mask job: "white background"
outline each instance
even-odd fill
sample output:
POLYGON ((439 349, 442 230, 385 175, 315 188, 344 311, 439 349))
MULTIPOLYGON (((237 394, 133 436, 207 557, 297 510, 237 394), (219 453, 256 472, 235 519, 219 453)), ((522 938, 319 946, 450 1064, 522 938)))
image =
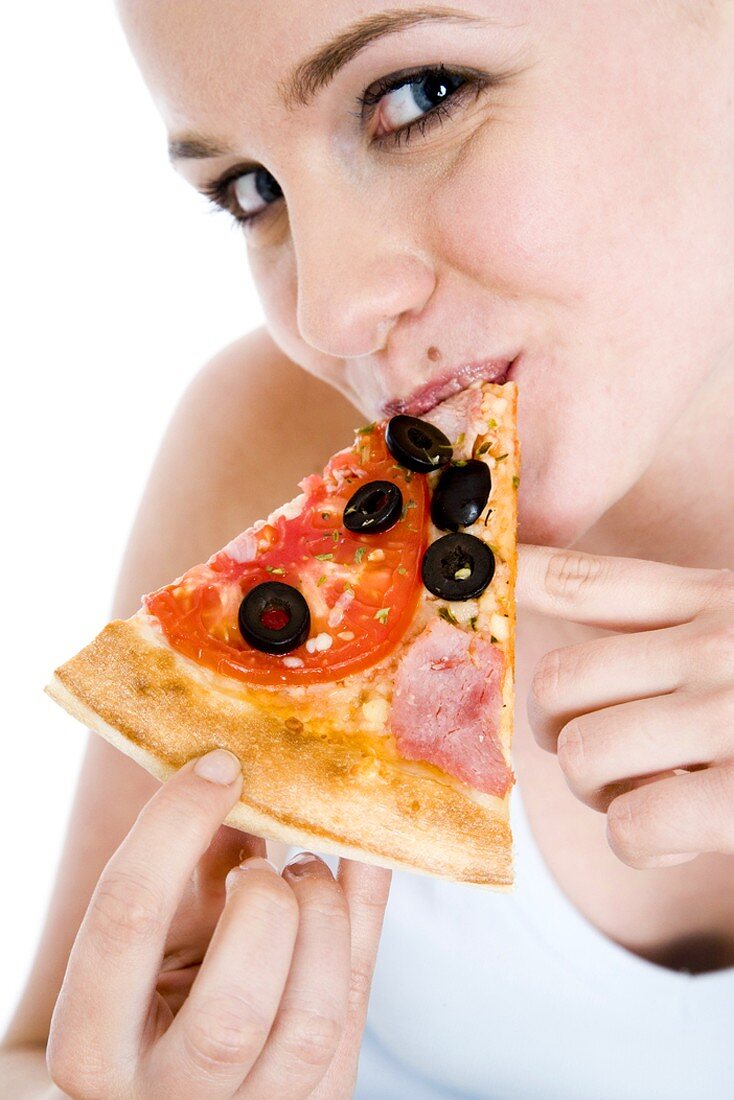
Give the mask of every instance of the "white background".
POLYGON ((2 471, 2 616, 0 666, 3 670, 1 839, 2 843, 0 1029, 5 1029, 34 953, 59 857, 87 732, 42 693, 52 670, 88 642, 107 621, 117 571, 133 515, 166 423, 188 380, 217 350, 263 322, 250 277, 244 242, 225 215, 211 215, 206 201, 172 171, 165 150, 165 129, 138 72, 110 0, 82 0, 69 4, 46 2, 5 5, 0 20, 0 83, 3 145, 0 269, 4 284, 0 330, 3 375, 0 456, 2 471))

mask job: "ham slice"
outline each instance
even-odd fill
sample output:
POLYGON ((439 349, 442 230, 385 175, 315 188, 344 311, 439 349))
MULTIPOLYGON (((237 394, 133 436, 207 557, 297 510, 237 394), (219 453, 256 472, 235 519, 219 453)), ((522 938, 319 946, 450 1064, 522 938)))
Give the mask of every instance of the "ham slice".
POLYGON ((439 404, 429 411, 423 414, 422 419, 427 420, 444 433, 454 446, 454 457, 465 459, 471 457, 473 443, 477 435, 486 433, 487 427, 481 415, 483 397, 481 389, 468 388, 439 404))
POLYGON ((505 658, 501 650, 482 637, 436 618, 417 637, 402 657, 396 673, 390 723, 400 754, 406 759, 427 761, 483 792, 503 797, 514 783, 514 776, 506 762, 498 736, 500 713, 502 705, 501 686, 505 658))

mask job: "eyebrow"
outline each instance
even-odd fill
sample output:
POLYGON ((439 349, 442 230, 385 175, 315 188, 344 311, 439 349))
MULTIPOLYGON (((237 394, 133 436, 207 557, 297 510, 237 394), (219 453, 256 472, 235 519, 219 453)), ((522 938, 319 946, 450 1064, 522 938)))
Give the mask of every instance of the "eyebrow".
MULTIPOLYGON (((486 19, 470 15, 460 10, 443 7, 389 10, 365 17, 321 46, 310 56, 298 64, 287 79, 279 83, 278 88, 286 108, 290 110, 308 106, 318 92, 332 81, 338 72, 360 52, 373 42, 388 35, 397 33, 415 25, 428 22, 487 23, 486 19)), ((170 161, 182 159, 203 159, 236 154, 236 149, 207 136, 193 133, 174 136, 169 142, 168 153, 170 161)))
POLYGON ((287 108, 304 107, 310 103, 318 91, 331 82, 339 70, 372 42, 387 35, 396 33, 418 24, 433 21, 460 23, 485 21, 457 9, 435 7, 385 11, 364 18, 315 51, 310 57, 298 64, 288 80, 280 84, 281 95, 287 108))

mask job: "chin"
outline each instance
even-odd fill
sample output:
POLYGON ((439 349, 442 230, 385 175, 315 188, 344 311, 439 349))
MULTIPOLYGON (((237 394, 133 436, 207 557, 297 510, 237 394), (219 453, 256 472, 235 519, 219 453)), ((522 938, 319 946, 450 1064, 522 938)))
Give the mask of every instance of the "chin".
POLYGON ((592 485, 594 480, 590 478, 585 491, 578 485, 571 486, 568 492, 555 492, 548 477, 533 478, 529 470, 521 474, 518 508, 518 542, 560 548, 572 548, 605 513, 613 502, 592 485))

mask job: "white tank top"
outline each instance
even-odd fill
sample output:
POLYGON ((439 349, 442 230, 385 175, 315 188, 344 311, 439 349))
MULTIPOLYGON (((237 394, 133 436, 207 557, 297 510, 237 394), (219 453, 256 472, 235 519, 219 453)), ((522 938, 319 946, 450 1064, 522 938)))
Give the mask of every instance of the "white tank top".
MULTIPOLYGON (((511 799, 517 886, 512 894, 493 893, 413 874, 394 872, 374 976, 354 1100, 734 1100, 734 968, 696 975, 669 970, 639 958, 601 933, 571 904, 550 873, 536 845, 517 785, 511 799)), ((335 872, 337 858, 319 853, 335 872)))

